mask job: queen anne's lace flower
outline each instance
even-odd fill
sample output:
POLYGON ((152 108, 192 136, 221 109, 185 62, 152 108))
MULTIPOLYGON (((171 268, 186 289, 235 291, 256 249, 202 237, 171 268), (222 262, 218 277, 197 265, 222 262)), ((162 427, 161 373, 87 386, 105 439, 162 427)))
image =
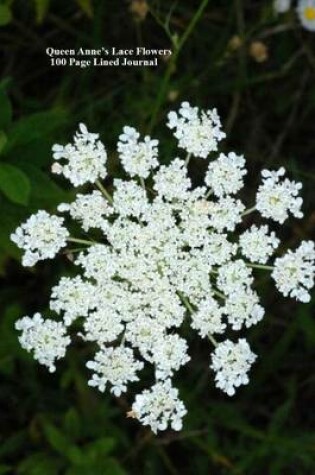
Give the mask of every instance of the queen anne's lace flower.
POLYGON ((240 237, 240 247, 244 256, 248 258, 251 262, 266 263, 269 257, 273 254, 274 250, 279 246, 280 240, 276 236, 274 232, 269 233, 269 229, 267 225, 262 226, 259 228, 253 224, 250 229, 244 232, 240 237))
POLYGON ((98 140, 99 134, 89 133, 85 125, 81 123, 79 126, 79 130, 74 137, 74 143, 63 146, 56 143, 52 148, 53 156, 56 161, 51 169, 53 173, 64 175, 74 186, 79 186, 87 182, 93 183, 100 178, 105 178, 107 173, 105 166, 107 160, 107 156, 105 148, 101 141, 98 140), (64 166, 59 161, 63 159, 65 162, 64 166))
POLYGON ((111 391, 115 396, 119 396, 127 390, 127 383, 130 382, 140 380, 136 373, 143 368, 143 363, 135 359, 131 349, 123 346, 119 346, 115 348, 109 347, 110 348, 103 347, 95 356, 95 360, 88 361, 86 367, 94 371, 94 373, 88 383, 91 386, 96 386, 100 391, 104 392, 108 381, 112 386, 111 391))
POLYGON ((88 231, 91 228, 106 228, 107 224, 107 220, 105 218, 109 216, 113 213, 113 209, 102 195, 100 191, 95 190, 90 194, 83 195, 78 193, 76 200, 70 204, 60 204, 58 207, 58 211, 63 212, 69 212, 72 218, 80 222, 84 231, 88 231))
POLYGON ((148 206, 148 202, 145 190, 134 182, 133 181, 127 182, 116 179, 114 185, 115 183, 115 192, 113 198, 113 206, 116 213, 123 217, 130 216, 139 218, 146 210, 148 206))
POLYGON ((302 188, 302 184, 291 181, 286 178, 281 181, 281 177, 285 175, 285 170, 282 166, 278 171, 273 172, 266 170, 262 170, 263 183, 259 186, 256 199, 256 207, 263 217, 272 219, 282 224, 288 217, 289 210, 296 218, 302 218, 303 214, 300 209, 302 205, 303 199, 297 195, 302 188))
POLYGON ((221 290, 227 295, 228 295, 234 292, 238 292, 249 289, 253 282, 253 278, 251 269, 247 267, 243 260, 238 259, 238 260, 229 262, 221 266, 218 272, 217 286, 221 290))
POLYGON ((143 425, 150 425, 153 432, 157 433, 158 430, 166 430, 170 423, 171 428, 178 431, 182 429, 182 418, 187 412, 183 403, 178 397, 178 390, 171 385, 171 379, 166 379, 165 381, 156 383, 150 390, 144 390, 141 394, 137 395, 135 401, 132 406, 132 411, 135 417, 137 417, 143 425))
POLYGON ((102 344, 115 341, 122 332, 123 332, 124 328, 123 324, 121 322, 121 317, 119 313, 113 309, 111 305, 105 306, 98 310, 90 313, 88 318, 84 319, 83 325, 85 333, 84 332, 83 338, 89 341, 95 341, 101 346, 102 344))
POLYGON ((210 225, 216 230, 221 232, 225 230, 233 231, 238 223, 241 222, 241 215, 245 208, 240 200, 235 200, 229 196, 225 197, 216 202, 209 203, 210 225))
POLYGON ((94 286, 90 283, 82 280, 78 275, 77 277, 73 278, 62 277, 58 285, 53 287, 51 297, 50 308, 58 313, 64 313, 63 316, 65 324, 70 325, 77 317, 87 317, 89 310, 95 306, 93 302, 93 294, 95 290, 94 286))
POLYGON ((67 230, 63 225, 63 218, 51 215, 42 210, 31 216, 28 220, 15 230, 15 231, 11 236, 11 240, 16 243, 18 247, 25 250, 25 251, 22 261, 23 266, 33 266, 38 260, 53 259, 60 249, 66 246, 67 238, 70 236, 67 230))
POLYGON ((258 295, 254 291, 250 290, 241 290, 230 293, 226 299, 223 311, 227 315, 227 319, 233 330, 240 330, 244 324, 247 328, 259 322, 264 317, 264 309, 259 303, 258 295))
POLYGON ((154 180, 155 181, 154 188, 158 193, 163 198, 168 201, 176 200, 180 200, 184 199, 188 197, 188 191, 191 186, 191 180, 187 176, 187 168, 182 160, 175 158, 169 166, 162 165, 155 175, 154 180))
POLYGON ((209 155, 209 153, 218 149, 218 142, 225 138, 225 133, 221 131, 221 123, 218 115, 216 109, 206 111, 202 111, 197 107, 193 107, 187 102, 182 102, 178 115, 175 111, 169 112, 167 126, 171 129, 175 129, 174 135, 178 140, 179 147, 184 149, 195 156, 205 158, 209 155))
POLYGON ((225 331, 226 325, 223 321, 223 306, 220 307, 217 301, 213 297, 209 296, 203 300, 199 303, 197 311, 192 314, 192 318, 191 327, 197 331, 203 339, 209 335, 217 334, 221 334, 225 331))
POLYGON ((308 291, 310 289, 314 286, 314 274, 315 268, 314 264, 315 256, 314 243, 310 241, 303 241, 297 250, 294 252, 290 250, 282 257, 276 259, 272 276, 276 283, 276 285, 280 292, 285 296, 289 295, 297 300, 304 302, 310 302, 310 295, 308 291))
MULTIPOLYGON (((11 238, 25 251, 22 263, 30 265, 41 259, 51 258, 68 243, 74 266, 79 270, 77 275, 62 278, 52 289, 50 308, 59 320, 43 319, 39 313, 32 318, 26 317, 17 322, 17 329, 22 331, 20 338, 23 347, 33 352, 36 359, 53 371, 57 360, 63 356, 70 341, 65 328, 71 324, 71 333, 96 348, 96 355, 86 363, 92 374, 89 384, 104 392, 108 385, 117 397, 127 390, 128 383, 139 380, 139 372, 144 366, 155 379, 152 388, 137 395, 128 415, 151 427, 153 431, 171 429, 180 430, 186 410, 171 382, 175 375, 190 359, 188 345, 190 328, 214 345, 211 368, 215 371, 216 386, 232 396, 237 387, 248 382, 248 372, 255 358, 244 338, 235 343, 224 339, 223 333, 243 330, 259 322, 265 314, 254 285, 253 267, 270 271, 280 292, 302 301, 309 301, 309 291, 314 283, 314 242, 305 242, 294 252, 290 251, 264 266, 279 244, 279 240, 267 225, 253 225, 247 231, 241 228, 242 217, 255 209, 252 205, 246 211, 244 204, 234 195, 242 188, 245 175, 244 158, 233 153, 223 154, 209 164, 204 183, 194 186, 188 172, 187 162, 178 157, 157 169, 157 142, 147 137, 141 143, 136 129, 125 127, 118 143, 120 159, 129 177, 125 179, 113 179, 112 196, 102 183, 96 182, 97 190, 88 189, 78 195, 73 203, 59 205, 58 210, 77 222, 71 229, 83 228, 81 237, 77 230, 71 238, 62 219, 41 210, 18 228, 11 238), (149 187, 144 181, 151 173, 149 187), (180 334, 184 325, 185 335, 180 334)), ((66 159, 65 165, 55 165, 75 186, 105 177, 106 152, 96 134, 89 134, 82 124, 73 145, 54 147, 55 160, 66 159)), ((174 112, 169 115, 169 126, 174 129, 180 146, 191 154, 204 157, 216 149, 223 135, 218 117, 214 111, 202 112, 184 103, 178 115, 174 112)), ((301 185, 283 178, 284 169, 275 172, 263 171, 263 182, 258 189, 256 209, 264 216, 282 223, 290 213, 300 218, 302 200, 298 196, 301 185)))
POLYGON ((243 156, 237 156, 234 152, 230 152, 228 155, 220 154, 218 159, 210 163, 205 179, 205 183, 211 188, 216 196, 221 197, 225 195, 234 194, 238 192, 243 187, 244 183, 243 177, 247 174, 247 170, 245 168, 245 160, 243 156))
POLYGON ((70 337, 66 335, 66 328, 61 322, 57 322, 50 319, 43 319, 40 313, 36 313, 32 318, 26 316, 16 322, 15 326, 17 330, 22 331, 22 333, 19 339, 22 347, 28 351, 33 351, 34 357, 40 363, 48 367, 50 372, 54 372, 56 368, 55 365, 55 360, 59 359, 65 356, 67 346, 70 344, 70 337))
POLYGON ((126 125, 123 129, 123 134, 119 135, 119 140, 117 146, 119 157, 126 172, 132 177, 138 176, 142 178, 147 178, 152 170, 158 166, 158 162, 157 158, 158 152, 157 145, 158 147, 158 140, 153 140, 148 136, 145 137, 143 142, 139 142, 140 134, 133 128, 126 125))
POLYGON ((245 339, 239 339, 237 343, 227 340, 219 344, 216 348, 212 356, 212 362, 211 367, 216 374, 215 375, 216 386, 220 388, 230 396, 234 395, 237 387, 248 384, 249 379, 247 374, 252 364, 256 360, 256 355, 252 353, 248 344, 245 339))

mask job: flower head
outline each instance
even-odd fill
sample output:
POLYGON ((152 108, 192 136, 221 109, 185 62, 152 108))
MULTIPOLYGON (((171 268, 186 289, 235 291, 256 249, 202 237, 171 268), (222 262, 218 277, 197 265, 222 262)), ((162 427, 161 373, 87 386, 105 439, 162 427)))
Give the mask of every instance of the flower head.
POLYGON ((170 378, 165 380, 166 381, 158 382, 149 390, 145 390, 140 394, 136 396, 135 401, 132 406, 132 411, 140 422, 144 425, 150 425, 153 432, 157 433, 158 430, 165 430, 170 423, 171 428, 178 431, 182 429, 182 418, 187 412, 183 403, 178 397, 178 390, 172 386, 170 378))
POLYGON ((314 286, 315 258, 315 254, 314 243, 310 241, 303 241, 296 251, 289 250, 284 256, 280 257, 275 260, 275 266, 272 275, 277 287, 281 293, 285 296, 289 295, 303 302, 310 302, 310 295, 308 291, 310 289, 314 286))
POLYGON ((62 174, 76 187, 88 182, 93 183, 100 178, 105 178, 107 173, 105 166, 107 160, 107 156, 105 148, 101 141, 98 140, 99 134, 89 133, 85 125, 81 123, 79 126, 79 131, 75 134, 73 144, 68 144, 64 146, 56 144, 52 147, 53 156, 56 161, 52 168, 52 172, 58 174, 62 174), (64 164, 60 163, 62 160, 64 164))
POLYGON ((291 0, 274 0, 273 4, 274 10, 277 13, 284 13, 288 11, 290 9, 291 5, 291 0))
POLYGON ((158 162, 157 158, 158 152, 157 145, 158 147, 158 140, 153 140, 148 136, 145 137, 143 142, 139 142, 140 134, 132 127, 124 126, 123 133, 119 136, 119 140, 117 146, 119 157, 126 172, 132 177, 138 176, 142 178, 147 178, 152 170, 158 166, 158 162))
POLYGON ((40 313, 35 313, 32 318, 26 316, 16 322, 15 326, 17 330, 22 331, 22 333, 19 339, 22 347, 28 351, 33 351, 34 357, 40 363, 48 367, 50 372, 54 372, 56 368, 55 365, 55 360, 59 359, 65 356, 67 346, 70 344, 70 337, 66 335, 66 328, 61 322, 57 322, 50 319, 43 319, 40 313))
POLYGON ((187 102, 183 102, 178 113, 173 111, 168 114, 168 121, 167 126, 171 129, 175 129, 174 135, 178 140, 178 146, 197 157, 207 158, 210 152, 218 150, 218 143, 225 137, 225 133, 221 131, 221 123, 218 115, 216 109, 204 111, 201 110, 197 107, 193 107, 187 102))
POLYGON ((205 183, 212 189, 214 194, 219 197, 226 195, 237 193, 243 186, 243 177, 248 173, 244 167, 245 165, 245 159, 241 156, 236 155, 233 151, 227 155, 221 154, 217 160, 210 162, 207 173, 205 177, 205 183))
POLYGON ((42 210, 31 216, 28 220, 15 230, 10 239, 17 244, 17 246, 25 251, 22 261, 23 266, 33 266, 37 261, 45 259, 50 259, 54 258, 58 251, 66 245, 69 234, 67 230, 63 225, 63 218, 51 215, 42 210))
MULTIPOLYGON (((157 159, 157 141, 146 136, 142 142, 135 128, 125 126, 118 142, 118 153, 127 178, 114 179, 112 196, 101 182, 95 184, 99 190, 81 192, 72 203, 59 205, 58 211, 75 221, 72 233, 81 233, 70 238, 63 219, 41 210, 19 227, 11 237, 24 251, 23 264, 30 265, 41 259, 53 257, 65 245, 75 243, 72 252, 77 275, 63 276, 52 289, 50 307, 61 321, 44 320, 40 314, 17 321, 17 329, 22 330, 21 343, 38 361, 54 372, 56 359, 62 358, 71 339, 66 334, 67 327, 84 342, 92 342, 97 354, 86 363, 92 374, 88 384, 103 392, 107 387, 116 397, 127 391, 130 382, 139 381, 139 372, 145 367, 155 380, 153 386, 137 395, 129 414, 155 431, 168 429, 180 430, 186 409, 171 381, 191 357, 188 346, 190 328, 208 343, 214 345, 211 368, 215 373, 215 385, 231 396, 239 386, 249 382, 248 372, 256 357, 243 337, 236 344, 224 337, 225 332, 242 331, 260 322, 265 314, 255 287, 254 277, 260 268, 270 271, 280 292, 305 302, 310 298, 309 292, 314 283, 314 242, 306 241, 295 251, 289 251, 266 267, 280 241, 267 225, 253 225, 247 230, 242 227, 242 218, 256 208, 262 216, 282 223, 291 214, 301 218, 300 184, 284 178, 284 168, 274 172, 263 170, 263 181, 258 190, 256 207, 250 206, 245 212, 245 206, 235 195, 243 186, 246 173, 244 157, 232 152, 212 160, 208 166, 204 182, 196 186, 190 177, 187 162, 178 157, 159 167, 157 159), (149 188, 144 180, 149 177, 149 188)), ((53 147, 56 161, 63 159, 64 165, 55 164, 54 168, 68 177, 75 186, 97 180, 105 176, 106 152, 96 134, 91 134, 82 123, 72 145, 53 147)), ((224 135, 216 111, 202 111, 183 102, 180 113, 170 112, 168 126, 174 129, 180 146, 190 154, 206 158, 210 152, 215 151, 224 135)))
POLYGON ((95 359, 87 362, 87 367, 95 372, 94 373, 88 383, 89 385, 98 387, 101 392, 105 391, 106 384, 109 383, 112 385, 111 391, 115 396, 119 396, 127 390, 127 382, 136 381, 139 379, 136 373, 143 368, 143 363, 135 359, 133 352, 131 349, 124 346, 120 346, 115 348, 109 347, 108 348, 104 347, 95 355, 95 359))
POLYGON ((289 216, 288 212, 290 212, 297 218, 302 218, 303 214, 300 209, 302 205, 303 201, 298 195, 302 187, 302 183, 297 183, 286 178, 281 181, 281 177, 285 176, 285 170, 282 166, 278 171, 273 172, 266 170, 262 170, 263 183, 259 186, 256 198, 256 207, 263 217, 272 219, 282 224, 289 216))
POLYGON ((252 364, 256 360, 256 355, 252 353, 246 339, 239 339, 237 343, 227 340, 219 344, 213 353, 211 367, 216 374, 215 375, 216 386, 220 388, 230 396, 234 395, 237 387, 248 384, 249 379, 247 374, 252 364))
POLYGON ((297 13, 301 23, 304 28, 310 31, 315 31, 315 0, 299 0, 298 2, 297 9, 297 13))

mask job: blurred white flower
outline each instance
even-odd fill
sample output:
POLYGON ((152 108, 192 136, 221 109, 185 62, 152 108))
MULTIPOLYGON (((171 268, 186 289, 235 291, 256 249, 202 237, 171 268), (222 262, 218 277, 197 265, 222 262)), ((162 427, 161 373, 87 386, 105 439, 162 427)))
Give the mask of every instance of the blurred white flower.
POLYGON ((277 13, 283 13, 287 12, 290 8, 291 6, 292 0, 274 0, 273 4, 274 10, 277 13))
POLYGON ((299 19, 301 23, 304 28, 310 31, 315 31, 315 0, 299 0, 298 3, 297 8, 297 12, 299 19))

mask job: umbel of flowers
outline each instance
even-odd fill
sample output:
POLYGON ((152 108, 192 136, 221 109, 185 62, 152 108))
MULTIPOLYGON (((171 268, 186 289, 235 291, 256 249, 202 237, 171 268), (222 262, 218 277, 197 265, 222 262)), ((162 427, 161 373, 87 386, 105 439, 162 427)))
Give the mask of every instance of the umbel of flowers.
POLYGON ((144 390, 134 396, 128 414, 156 431, 169 428, 180 430, 186 409, 174 384, 175 373, 190 360, 189 349, 181 328, 184 320, 199 337, 209 340, 209 365, 217 387, 232 397, 238 387, 248 383, 248 373, 256 357, 245 338, 227 339, 224 335, 227 329, 238 331, 256 324, 264 317, 264 310, 254 289, 254 273, 261 269, 270 273, 279 292, 302 302, 309 302, 309 291, 314 283, 314 242, 305 241, 295 250, 273 258, 280 241, 266 222, 244 230, 240 225, 244 216, 256 212, 269 222, 282 224, 290 216, 302 218, 300 191, 302 184, 287 179, 283 167, 276 171, 263 170, 255 202, 247 208, 236 196, 243 186, 246 175, 245 159, 233 152, 216 154, 219 143, 225 136, 216 110, 203 111, 183 101, 178 112, 169 112, 167 126, 174 132, 180 151, 184 151, 185 159, 176 157, 167 165, 160 165, 158 159, 158 141, 146 136, 143 140, 134 128, 126 126, 119 138, 117 151, 126 179, 114 179, 112 194, 105 187, 107 153, 97 134, 89 133, 85 125, 81 123, 71 145, 53 145, 53 172, 64 176, 76 187, 84 185, 74 202, 58 205, 59 216, 51 215, 42 210, 32 216, 12 234, 12 239, 24 252, 22 264, 31 267, 38 261, 52 258, 65 247, 75 255, 76 277, 63 276, 52 290, 50 307, 53 318, 43 318, 40 313, 20 319, 16 324, 22 346, 51 371, 55 371, 56 360, 62 358, 75 333, 97 350, 85 365, 92 372, 88 383, 103 392, 108 388, 117 397, 129 390, 134 394, 132 383, 139 380, 144 366, 152 368, 152 381, 143 381, 144 390), (193 187, 188 171, 188 162, 193 157, 206 158, 219 155, 209 162, 203 186, 193 187), (73 237, 65 226, 70 218, 81 225, 82 233, 73 237))

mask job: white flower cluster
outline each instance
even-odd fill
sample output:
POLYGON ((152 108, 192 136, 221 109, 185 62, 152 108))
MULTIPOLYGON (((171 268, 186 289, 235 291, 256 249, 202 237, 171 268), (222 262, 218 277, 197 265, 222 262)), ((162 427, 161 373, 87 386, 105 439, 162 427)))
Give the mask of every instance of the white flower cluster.
POLYGON ((38 260, 53 259, 60 249, 66 246, 67 240, 69 233, 63 225, 64 219, 60 217, 49 215, 46 211, 40 210, 19 227, 15 231, 11 236, 11 240, 20 248, 25 250, 22 262, 24 266, 33 266, 38 260))
POLYGON ((121 162, 126 172, 132 177, 137 176, 145 179, 149 176, 150 172, 158 166, 158 148, 157 150, 158 140, 153 140, 148 136, 145 137, 143 142, 139 142, 140 135, 133 127, 125 126, 122 133, 119 137, 117 148, 121 162))
POLYGON ((213 151, 217 151, 219 141, 225 138, 226 134, 221 129, 221 122, 216 109, 205 111, 200 111, 198 107, 193 107, 187 102, 183 102, 177 114, 174 110, 168 114, 168 121, 167 126, 171 129, 175 129, 174 135, 178 140, 179 147, 184 149, 189 153, 195 156, 205 158, 213 151))
MULTIPOLYGON (((296 8, 297 14, 302 26, 306 29, 310 31, 315 31, 315 0, 298 0, 296 8)), ((291 8, 292 0, 274 0, 273 6, 276 13, 285 13, 291 8)))
POLYGON ((35 313, 33 318, 26 316, 16 322, 16 329, 23 332, 19 339, 22 347, 28 351, 34 351, 34 358, 44 365, 47 366, 50 372, 54 372, 56 368, 55 365, 55 360, 62 358, 65 356, 67 346, 69 345, 71 341, 69 336, 66 335, 66 328, 64 324, 50 319, 43 319, 40 313, 35 313))
POLYGON ((62 174, 76 187, 88 182, 93 183, 100 178, 106 178, 106 170, 105 165, 107 160, 107 156, 105 148, 101 141, 98 140, 99 134, 89 133, 85 125, 82 122, 79 126, 80 131, 74 136, 74 143, 64 146, 57 144, 52 147, 53 157, 56 161, 52 167, 52 172, 58 174, 62 174), (65 162, 64 166, 59 161, 63 159, 65 162))
MULTIPOLYGON (((40 259, 53 257, 68 242, 78 272, 76 276, 62 277, 51 293, 50 308, 59 320, 44 319, 37 313, 33 318, 25 317, 17 322, 17 329, 22 330, 21 343, 41 363, 54 370, 56 360, 63 356, 70 340, 65 331, 74 332, 86 342, 93 342, 97 354, 87 362, 87 368, 93 372, 88 383, 102 391, 108 388, 116 396, 124 394, 132 382, 139 384, 141 369, 150 368, 155 383, 135 396, 128 415, 151 427, 154 432, 169 428, 180 431, 186 410, 174 382, 177 372, 190 361, 187 339, 188 327, 215 346, 208 364, 214 372, 216 386, 232 396, 238 386, 249 383, 248 372, 256 357, 244 338, 233 341, 224 338, 225 330, 240 331, 258 323, 264 317, 264 310, 253 287, 256 268, 262 268, 271 274, 280 292, 303 302, 310 300, 309 291, 314 283, 314 243, 306 241, 294 252, 290 251, 270 262, 279 244, 279 240, 266 224, 240 230, 238 239, 235 230, 245 216, 256 209, 263 217, 281 223, 291 214, 301 218, 301 199, 298 195, 301 185, 284 178, 284 170, 263 172, 263 181, 258 190, 256 205, 245 210, 245 205, 234 196, 243 186, 246 173, 244 158, 233 153, 222 154, 208 165, 204 186, 193 187, 188 171, 188 159, 176 158, 157 169, 157 142, 147 137, 142 143, 136 130, 125 126, 118 144, 119 157, 129 179, 114 179, 112 194, 100 182, 95 185, 100 189, 79 194, 73 203, 59 205, 58 210, 74 220, 82 229, 82 236, 71 237, 63 225, 63 219, 40 211, 20 227, 11 238, 26 252, 22 262, 28 266, 40 259), (71 243, 81 244, 79 249, 71 248, 71 243)), ((170 112, 169 119, 179 143, 188 153, 205 158, 223 136, 216 112, 204 112, 183 102, 179 114, 170 112)), ((70 165, 64 174, 74 184, 91 182, 105 175, 103 148, 95 142, 98 136, 90 133, 81 125, 74 144, 65 147, 70 165), (83 163, 87 148, 91 149, 90 159, 83 163), (80 170, 78 177, 77 158, 80 170)))

